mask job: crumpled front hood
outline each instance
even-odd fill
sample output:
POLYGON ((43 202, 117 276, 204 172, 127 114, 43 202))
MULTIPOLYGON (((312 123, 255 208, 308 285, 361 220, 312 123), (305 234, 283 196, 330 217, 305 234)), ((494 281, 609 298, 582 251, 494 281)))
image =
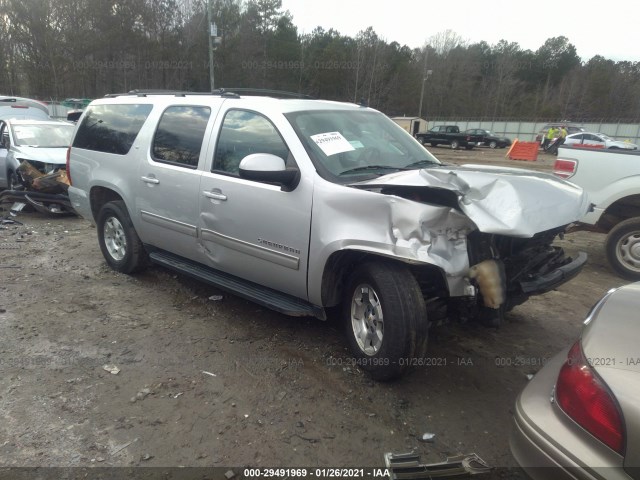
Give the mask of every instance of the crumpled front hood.
POLYGON ((45 147, 37 147, 21 146, 16 148, 16 150, 14 154, 16 158, 32 161, 38 161, 51 164, 66 164, 66 157, 67 147, 53 147, 49 148, 45 147))
POLYGON ((421 187, 451 191, 456 194, 460 208, 477 226, 481 232, 521 237, 530 237, 537 233, 571 223, 583 217, 589 206, 588 198, 581 188, 549 174, 516 168, 508 168, 479 165, 458 165, 432 167, 418 170, 402 171, 366 181, 352 184, 353 187, 369 189, 391 187, 421 187))

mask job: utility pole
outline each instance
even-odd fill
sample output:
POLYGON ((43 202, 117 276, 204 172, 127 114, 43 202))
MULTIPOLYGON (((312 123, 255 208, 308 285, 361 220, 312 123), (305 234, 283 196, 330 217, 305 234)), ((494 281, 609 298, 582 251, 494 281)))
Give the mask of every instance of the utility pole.
POLYGON ((418 117, 422 119, 422 112, 424 93, 425 87, 425 83, 428 77, 432 72, 431 70, 427 70, 428 50, 429 46, 428 43, 425 47, 425 54, 423 72, 423 77, 421 87, 421 91, 419 107, 418 117))
POLYGON ((428 78, 432 73, 434 71, 430 70, 426 70, 424 74, 425 76, 423 77, 421 91, 419 109, 418 117, 422 119, 422 112, 423 100, 424 96, 425 84, 428 78))
POLYGON ((213 12, 212 11, 212 4, 213 0, 208 0, 208 38, 209 60, 210 89, 212 93, 214 90, 214 44, 213 46, 214 39, 217 35, 217 29, 215 25, 212 21, 213 12))

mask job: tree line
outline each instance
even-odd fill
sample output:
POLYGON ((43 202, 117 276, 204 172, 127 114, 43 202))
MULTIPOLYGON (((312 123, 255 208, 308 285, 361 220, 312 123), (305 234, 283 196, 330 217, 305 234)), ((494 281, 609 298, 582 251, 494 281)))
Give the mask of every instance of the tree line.
MULTIPOLYGON (((567 37, 552 37, 535 51, 521 48, 518 43, 502 40, 493 46, 486 42, 470 43, 452 31, 438 32, 425 39, 423 48, 412 48, 380 37, 371 27, 352 37, 318 27, 308 34, 300 34, 291 15, 282 9, 281 0, 212 0, 212 16, 221 37, 214 54, 215 87, 264 88, 297 92, 327 99, 363 102, 390 115, 440 117, 597 120, 634 122, 640 120, 640 62, 614 61, 597 55, 583 63, 567 37)), ((70 97, 96 97, 137 88, 206 91, 210 89, 208 43, 207 0, 0 0, 0 94, 20 95, 48 100, 70 97)))

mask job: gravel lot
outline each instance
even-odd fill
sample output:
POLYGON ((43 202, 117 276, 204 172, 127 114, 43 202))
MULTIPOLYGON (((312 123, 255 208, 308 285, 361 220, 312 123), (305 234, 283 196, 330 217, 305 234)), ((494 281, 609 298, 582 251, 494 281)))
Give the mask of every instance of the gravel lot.
MULTIPOLYGON (((423 462, 441 461, 454 454, 475 452, 493 467, 514 467, 507 440, 515 397, 539 366, 578 336, 584 316, 593 303, 609 289, 626 283, 612 273, 603 256, 602 235, 584 232, 569 234, 560 242, 569 252, 586 251, 590 261, 581 275, 559 289, 532 299, 509 314, 507 323, 497 330, 474 326, 450 326, 431 332, 429 353, 434 365, 419 367, 399 383, 377 384, 349 364, 349 356, 337 322, 289 318, 155 266, 136 277, 115 273, 104 264, 94 230, 86 221, 75 217, 56 218, 26 212, 17 218, 25 225, 7 225, 0 230, 0 410, 0 466, 219 466, 239 471, 241 466, 384 466, 383 453, 417 451, 423 462), (435 443, 421 443, 417 438, 426 432, 436 433, 435 443), (117 375, 104 370, 105 365, 118 367, 117 375)), ((445 162, 499 164, 550 170, 552 156, 529 163, 504 160, 505 150, 452 151, 443 147, 430 149, 445 162)))

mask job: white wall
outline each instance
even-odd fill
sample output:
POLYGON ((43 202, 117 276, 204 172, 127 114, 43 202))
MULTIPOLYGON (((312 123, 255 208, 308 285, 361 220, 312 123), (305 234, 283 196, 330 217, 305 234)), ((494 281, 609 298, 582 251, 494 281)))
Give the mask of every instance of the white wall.
MULTIPOLYGON (((487 121, 461 120, 428 120, 428 129, 436 125, 458 125, 462 131, 473 128, 481 128, 489 130, 498 135, 505 136, 513 140, 517 138, 522 141, 534 141, 538 132, 549 122, 487 121)), ((640 124, 586 123, 579 124, 587 131, 605 134, 622 141, 628 140, 636 144, 640 145, 640 124)))

